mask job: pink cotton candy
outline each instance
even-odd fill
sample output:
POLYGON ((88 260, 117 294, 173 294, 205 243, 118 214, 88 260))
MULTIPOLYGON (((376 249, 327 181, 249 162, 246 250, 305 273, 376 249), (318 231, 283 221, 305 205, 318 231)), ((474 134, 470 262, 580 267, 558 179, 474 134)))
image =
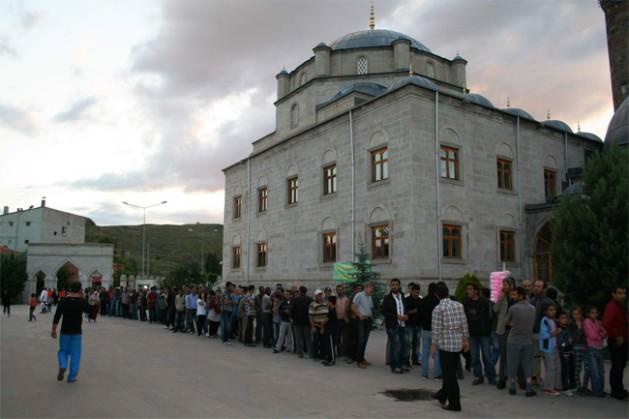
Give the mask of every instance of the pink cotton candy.
POLYGON ((495 304, 498 300, 502 289, 502 284, 504 279, 509 278, 512 272, 506 271, 498 271, 496 272, 492 272, 490 276, 490 298, 495 304))

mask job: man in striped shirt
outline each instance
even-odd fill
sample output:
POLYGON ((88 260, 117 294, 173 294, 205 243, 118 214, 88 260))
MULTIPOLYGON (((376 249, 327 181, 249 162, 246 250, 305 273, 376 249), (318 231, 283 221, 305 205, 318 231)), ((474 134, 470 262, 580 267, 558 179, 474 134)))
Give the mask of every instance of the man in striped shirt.
POLYGON ((443 409, 451 411, 461 411, 460 392, 456 375, 457 366, 461 350, 465 351, 469 350, 469 336, 467 320, 464 311, 463 305, 449 298, 449 291, 445 283, 439 283, 436 288, 436 294, 440 301, 433 311, 432 320, 432 341, 431 354, 435 354, 438 349, 442 372, 442 388, 432 396, 441 403, 443 409), (447 399, 449 405, 445 405, 447 399))
POLYGON ((314 301, 309 304, 309 318, 311 329, 313 336, 313 351, 312 355, 314 359, 325 359, 327 347, 325 340, 325 335, 327 324, 329 319, 328 315, 329 311, 328 304, 323 301, 323 290, 317 289, 314 295, 314 301))

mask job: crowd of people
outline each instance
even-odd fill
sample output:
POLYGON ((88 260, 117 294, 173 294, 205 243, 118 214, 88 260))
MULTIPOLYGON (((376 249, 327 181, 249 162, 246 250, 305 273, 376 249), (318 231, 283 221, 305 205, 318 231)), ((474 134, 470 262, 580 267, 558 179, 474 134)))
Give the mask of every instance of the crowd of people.
MULTIPOLYGON (((473 373, 473 385, 488 383, 515 396, 519 386, 527 397, 536 395, 535 387, 540 387, 547 396, 590 394, 604 398, 604 378, 603 347, 607 345, 611 362, 610 379, 611 397, 627 400, 627 392, 623 385, 623 375, 627 357, 627 329, 626 288, 613 289, 601 322, 597 308, 563 307, 558 300, 557 291, 542 281, 525 281, 518 287, 512 277, 503 281, 500 297, 495 302, 491 300, 487 289, 473 283, 467 286, 467 296, 462 302, 455 302, 444 282, 431 283, 425 296, 421 296, 419 284, 410 283, 405 294, 398 279, 391 279, 389 291, 379 303, 382 324, 387 334, 387 364, 393 374, 403 374, 418 366, 421 378, 428 379, 432 362, 432 378, 443 383, 443 388, 434 395, 448 410, 460 410, 457 379, 463 378, 463 368, 473 373)), ((201 287, 130 289, 123 287, 84 290, 84 311, 89 320, 96 321, 98 314, 158 323, 174 333, 187 333, 220 340, 226 345, 238 342, 248 347, 261 346, 276 353, 287 352, 320 361, 324 366, 332 366, 341 360, 362 369, 370 367, 365 352, 374 320, 373 284, 367 284, 348 290, 345 285, 315 290, 311 298, 305 286, 285 289, 278 283, 275 288, 236 285, 228 282, 223 291, 201 287)))

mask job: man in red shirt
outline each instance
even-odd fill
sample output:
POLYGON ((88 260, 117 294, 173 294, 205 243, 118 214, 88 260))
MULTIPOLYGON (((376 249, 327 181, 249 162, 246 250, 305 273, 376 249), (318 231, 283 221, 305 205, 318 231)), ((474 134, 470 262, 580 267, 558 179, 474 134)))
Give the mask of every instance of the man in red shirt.
POLYGON ((608 335, 608 343, 611 359, 610 381, 611 393, 612 397, 623 400, 628 398, 628 393, 623 384, 623 377, 625 365, 627 363, 628 315, 626 304, 627 292, 627 287, 618 287, 611 293, 612 298, 605 308, 603 323, 608 335))
POLYGON ((147 296, 148 307, 149 313, 149 322, 152 323, 157 321, 156 310, 156 305, 157 295, 155 287, 152 287, 149 292, 147 296))

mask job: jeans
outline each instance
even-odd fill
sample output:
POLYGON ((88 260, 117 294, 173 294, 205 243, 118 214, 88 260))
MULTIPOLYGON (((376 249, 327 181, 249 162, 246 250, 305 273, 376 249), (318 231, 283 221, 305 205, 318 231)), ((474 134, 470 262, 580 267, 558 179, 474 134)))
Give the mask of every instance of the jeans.
POLYGON ((625 365, 627 362, 627 342, 625 342, 620 346, 614 338, 608 338, 608 346, 611 358, 610 381, 610 386, 612 395, 621 395, 625 391, 623 383, 623 378, 625 365))
POLYGON ((221 321, 222 335, 221 337, 223 342, 227 342, 231 337, 231 329, 232 313, 223 311, 222 313, 221 311, 221 321))
POLYGON ((254 324, 255 316, 246 316, 245 319, 245 330, 243 339, 245 345, 250 345, 254 344, 253 340, 254 330, 254 324))
POLYGON ((288 352, 292 352, 294 344, 293 340, 292 329, 292 325, 290 321, 281 321, 280 325, 278 338, 276 342, 275 349, 277 351, 281 351, 283 345, 286 343, 286 348, 288 352))
POLYGON ((109 306, 109 316, 113 316, 116 315, 117 309, 118 304, 119 300, 115 298, 113 298, 109 306))
POLYGON ((405 355, 407 354, 406 347, 406 328, 399 326, 396 328, 387 328, 386 332, 388 337, 390 351, 389 362, 391 370, 401 369, 405 360, 405 355))
POLYGON ((279 331, 281 322, 274 319, 273 320, 273 346, 275 346, 279 336, 279 331))
POLYGON ((294 337, 296 345, 296 351, 299 356, 304 356, 304 342, 305 344, 307 353, 310 354, 312 350, 312 338, 309 325, 300 326, 294 325, 294 337))
POLYGON ((200 336, 204 335, 206 331, 206 323, 207 319, 206 315, 197 315, 196 317, 196 321, 197 335, 200 336))
POLYGON ((261 317, 262 319, 262 342, 264 347, 271 347, 273 343, 273 322, 272 313, 262 313, 261 317))
POLYGON ((185 323, 184 318, 185 320, 185 312, 186 311, 182 310, 180 311, 176 311, 176 313, 175 330, 180 331, 178 332, 184 331, 185 323))
POLYGON ((326 353, 326 339, 325 328, 315 326, 312 330, 312 352, 311 354, 313 359, 325 359, 326 353))
MULTIPOLYGON (((422 329, 421 334, 422 363, 421 372, 422 376, 427 378, 429 373, 430 349, 432 341, 431 336, 431 331, 429 330, 422 329)), ((436 351, 434 361, 434 377, 436 378, 441 376, 441 367, 440 363, 439 352, 436 351)))
POLYGON ((575 366, 574 364, 575 382, 579 389, 585 389, 588 387, 589 379, 589 365, 587 352, 587 348, 584 345, 574 346, 574 352, 575 366), (581 379, 581 370, 583 367, 583 379, 581 379))
POLYGON ((560 351, 561 371, 561 382, 563 391, 571 390, 577 388, 575 377, 575 359, 573 351, 560 351))
POLYGON ((148 307, 149 317, 149 322, 152 323, 157 321, 155 314, 155 308, 154 306, 150 306, 148 307))
POLYGON ((418 326, 406 326, 406 349, 404 362, 408 364, 413 363, 419 363, 421 340, 421 328, 418 326))
POLYGON ((196 309, 186 309, 186 321, 185 323, 186 331, 190 331, 193 332, 195 331, 194 323, 194 319, 196 318, 196 309))
POLYGON ((70 382, 75 380, 79 371, 81 355, 81 347, 82 335, 60 334, 60 345, 58 353, 58 364, 60 369, 68 369, 68 358, 70 358, 70 371, 67 380, 70 382))
POLYGON ((364 320, 357 320, 356 324, 357 326, 357 337, 356 360, 359 364, 360 363, 365 361, 365 357, 366 348, 370 332, 371 326, 371 318, 368 318, 364 320))
POLYGON ((471 361, 473 373, 476 378, 483 378, 483 369, 485 375, 490 383, 494 382, 496 374, 495 371, 494 363, 492 363, 491 344, 491 336, 482 336, 480 337, 470 337, 469 341, 470 345, 471 361), (481 351, 482 353, 482 367, 481 364, 481 351))
POLYGON ((492 330, 490 340, 490 361, 495 370, 495 366, 499 359, 501 354, 501 349, 499 339, 499 335, 497 335, 495 331, 492 330))
POLYGON ((128 316, 132 319, 136 320, 138 319, 137 315, 138 313, 137 308, 137 304, 135 303, 131 303, 129 312, 130 316, 128 316))
POLYGON ((590 376, 591 386, 593 394, 600 397, 604 396, 604 382, 605 374, 603 361, 603 357, 601 349, 593 348, 591 347, 587 349, 588 357, 590 376))

